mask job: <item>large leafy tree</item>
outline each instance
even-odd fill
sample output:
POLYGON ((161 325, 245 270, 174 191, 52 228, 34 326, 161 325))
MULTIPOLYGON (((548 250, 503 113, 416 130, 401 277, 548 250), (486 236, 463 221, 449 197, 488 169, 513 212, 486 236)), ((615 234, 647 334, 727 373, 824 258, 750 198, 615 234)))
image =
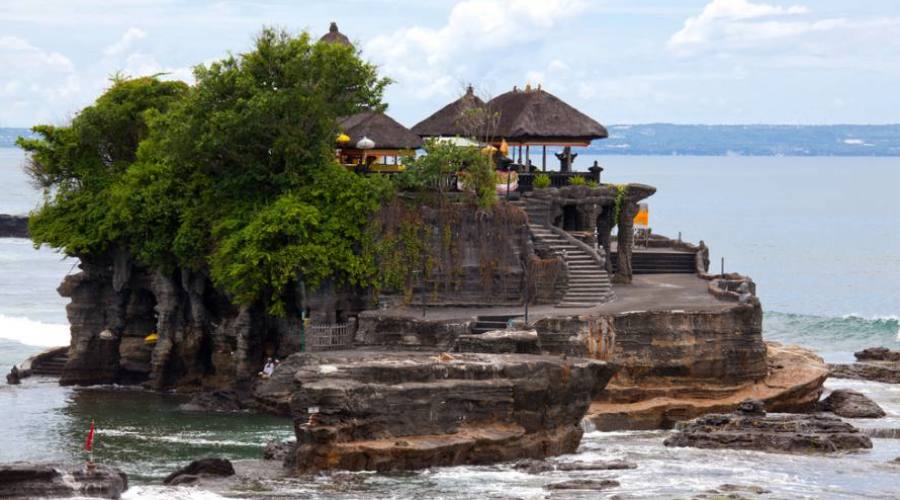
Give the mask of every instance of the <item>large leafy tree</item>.
MULTIPOLYGON (((75 178, 68 175, 68 158, 55 159, 40 180, 58 193, 33 219, 37 241, 49 243, 74 255, 102 251, 114 244, 124 246, 144 265, 165 268, 184 266, 210 273, 213 282, 241 304, 264 302, 272 312, 283 312, 285 291, 298 279, 314 286, 332 275, 355 284, 372 274, 357 250, 369 217, 389 191, 389 184, 382 179, 356 176, 335 164, 333 151, 337 118, 364 109, 380 109, 383 90, 389 81, 378 77, 375 67, 361 60, 351 46, 312 42, 307 34, 294 37, 268 28, 260 34, 252 51, 195 68, 196 86, 175 91, 177 98, 162 105, 144 106, 140 114, 140 132, 135 142, 116 141, 132 154, 110 168, 115 175, 97 180, 103 189, 87 192, 84 186, 95 179, 95 169, 75 178), (83 242, 58 220, 81 220, 89 234, 83 242), (69 203, 64 192, 86 193, 81 205, 69 203)), ((73 122, 64 141, 55 141, 52 133, 41 140, 21 143, 39 163, 66 150, 69 141, 81 140, 73 122)))

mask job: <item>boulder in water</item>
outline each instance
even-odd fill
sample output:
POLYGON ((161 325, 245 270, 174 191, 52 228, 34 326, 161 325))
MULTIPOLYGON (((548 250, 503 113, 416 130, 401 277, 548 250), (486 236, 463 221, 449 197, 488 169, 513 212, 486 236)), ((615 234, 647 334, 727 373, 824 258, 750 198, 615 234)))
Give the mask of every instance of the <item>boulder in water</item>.
POLYGON ((0 498, 18 498, 22 499, 43 498, 61 498, 77 496, 85 497, 118 499, 128 486, 127 475, 117 469, 108 466, 96 464, 89 468, 85 465, 68 465, 48 463, 15 462, 0 465, 0 498))
POLYGON ((665 440, 664 445, 672 447, 690 447, 714 449, 744 449, 774 452, 802 453, 813 452, 831 452, 872 448, 871 440, 854 427, 838 418, 825 415, 798 415, 790 414, 768 415, 748 415, 736 412, 731 414, 712 414, 679 424, 677 433, 665 440))
POLYGON ((834 391, 825 399, 820 404, 820 409, 845 418, 877 418, 884 417, 886 414, 880 406, 868 397, 856 391, 845 389, 839 389, 834 391))
POLYGON ((263 457, 266 460, 272 460, 285 461, 293 452, 296 447, 296 442, 292 441, 269 441, 264 448, 263 457))
POLYGON ((19 238, 29 238, 28 219, 26 216, 19 216, 0 214, 0 237, 19 238))
POLYGON ((829 364, 830 376, 836 378, 859 379, 887 383, 900 383, 900 351, 893 351, 883 347, 876 347, 867 349, 854 353, 857 361, 851 364, 829 364))
POLYGON ((164 479, 164 484, 169 485, 190 484, 204 477, 226 477, 234 475, 235 471, 231 462, 227 459, 213 458, 203 458, 205 459, 196 460, 184 467, 175 471, 164 479))

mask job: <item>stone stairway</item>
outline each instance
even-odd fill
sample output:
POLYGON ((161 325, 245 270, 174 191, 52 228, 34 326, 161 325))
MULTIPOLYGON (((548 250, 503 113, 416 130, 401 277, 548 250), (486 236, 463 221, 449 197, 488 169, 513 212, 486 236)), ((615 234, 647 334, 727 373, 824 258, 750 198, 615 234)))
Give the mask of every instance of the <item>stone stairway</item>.
POLYGON ((564 297, 557 307, 562 308, 573 308, 588 307, 609 301, 612 296, 612 289, 608 274, 604 268, 597 262, 597 256, 591 254, 588 250, 563 235, 557 233, 548 227, 536 224, 530 224, 529 228, 533 237, 545 244, 564 259, 568 270, 568 288, 564 297))

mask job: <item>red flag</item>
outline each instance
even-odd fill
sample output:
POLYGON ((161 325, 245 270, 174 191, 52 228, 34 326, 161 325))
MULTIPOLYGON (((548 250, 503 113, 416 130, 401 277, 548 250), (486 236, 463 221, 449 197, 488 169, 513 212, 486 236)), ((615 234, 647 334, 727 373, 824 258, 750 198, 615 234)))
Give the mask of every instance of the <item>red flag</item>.
POLYGON ((94 427, 94 421, 92 420, 90 425, 90 429, 87 437, 85 443, 85 451, 92 452, 92 447, 94 435, 95 428, 94 427))

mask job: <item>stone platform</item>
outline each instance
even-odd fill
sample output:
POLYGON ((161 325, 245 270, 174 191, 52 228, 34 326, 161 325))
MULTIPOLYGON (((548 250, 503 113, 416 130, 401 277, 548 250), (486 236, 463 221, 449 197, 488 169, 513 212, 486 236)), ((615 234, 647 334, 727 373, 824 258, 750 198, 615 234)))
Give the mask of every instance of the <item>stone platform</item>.
POLYGON ((356 470, 402 470, 465 464, 482 464, 526 458, 542 458, 576 451, 583 433, 580 423, 592 400, 599 394, 615 370, 614 364, 591 360, 521 354, 429 353, 354 351, 296 354, 282 362, 271 379, 259 383, 254 392, 258 406, 290 414, 293 419, 298 446, 286 462, 295 473, 333 469, 356 470))

